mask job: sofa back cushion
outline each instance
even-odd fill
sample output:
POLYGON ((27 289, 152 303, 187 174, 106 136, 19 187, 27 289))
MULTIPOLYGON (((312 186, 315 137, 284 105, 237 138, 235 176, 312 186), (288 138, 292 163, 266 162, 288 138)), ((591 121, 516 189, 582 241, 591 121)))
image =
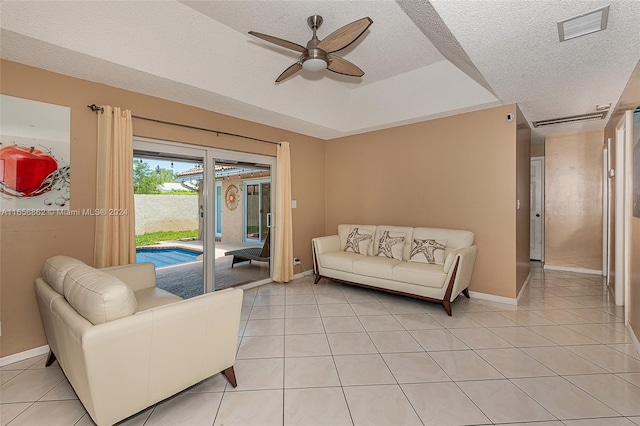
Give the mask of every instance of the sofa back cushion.
POLYGON ((376 227, 374 243, 374 251, 373 255, 378 256, 380 255, 380 243, 385 231, 392 237, 400 236, 404 237, 401 254, 401 258, 397 260, 408 260, 410 256, 413 231, 414 228, 410 227, 404 227, 384 225, 380 225, 376 227))
POLYGON ((68 303, 82 316, 95 325, 115 320, 131 315, 136 311, 137 303, 133 291, 124 283, 114 276, 85 265, 80 265, 70 270, 64 280, 64 296, 68 303))
POLYGON ((70 270, 80 265, 86 265, 85 263, 77 259, 67 256, 59 255, 51 257, 45 261, 42 272, 43 279, 58 293, 62 295, 64 291, 63 288, 64 279, 70 270))
POLYGON ((342 251, 346 250, 348 237, 355 228, 358 228, 361 233, 367 233, 371 234, 371 241, 368 245, 366 253, 360 253, 368 256, 372 256, 374 248, 373 249, 376 226, 374 225, 361 225, 343 224, 338 226, 338 235, 340 239, 340 247, 342 251))

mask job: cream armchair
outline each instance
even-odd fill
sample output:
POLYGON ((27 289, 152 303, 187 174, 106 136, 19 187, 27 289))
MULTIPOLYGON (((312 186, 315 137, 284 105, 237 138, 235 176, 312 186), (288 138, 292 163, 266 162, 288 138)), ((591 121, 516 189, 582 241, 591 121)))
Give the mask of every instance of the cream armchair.
POLYGON ((35 288, 44 328, 51 351, 47 364, 51 364, 56 358, 83 405, 97 425, 112 425, 221 371, 235 388, 236 384, 234 368, 243 293, 241 289, 230 289, 207 294, 185 300, 155 287, 155 270, 152 264, 137 264, 96 270, 78 260, 64 256, 56 256, 47 260, 43 270, 43 277, 36 279, 35 288))

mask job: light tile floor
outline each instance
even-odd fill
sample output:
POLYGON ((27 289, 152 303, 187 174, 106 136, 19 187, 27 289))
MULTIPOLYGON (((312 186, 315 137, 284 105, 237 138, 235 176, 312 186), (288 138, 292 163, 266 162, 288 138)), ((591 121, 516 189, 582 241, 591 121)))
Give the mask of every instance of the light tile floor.
MULTIPOLYGON (((534 262, 531 280, 518 307, 460 296, 453 304, 453 317, 448 317, 439 305, 325 281, 315 286, 309 276, 285 285, 269 284, 245 292, 237 359, 235 367, 239 386, 233 390, 219 374, 122 422, 127 425, 177 424, 182 425, 448 425, 532 423, 538 425, 640 425, 640 358, 622 323, 622 312, 610 300, 600 277, 573 273, 543 270, 534 262)), ((0 417, 2 425, 93 425, 57 364, 45 369, 43 355, 0 368, 0 417)))

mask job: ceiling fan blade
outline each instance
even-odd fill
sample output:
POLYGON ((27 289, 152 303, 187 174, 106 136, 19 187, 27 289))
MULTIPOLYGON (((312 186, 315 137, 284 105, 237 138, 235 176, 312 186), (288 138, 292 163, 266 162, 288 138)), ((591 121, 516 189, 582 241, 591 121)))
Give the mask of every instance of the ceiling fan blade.
POLYGON ((282 81, 290 77, 296 73, 301 69, 302 69, 302 65, 300 63, 296 62, 285 70, 280 75, 275 81, 277 83, 282 81))
POLYGON ((306 51, 306 48, 296 43, 291 42, 287 40, 264 34, 253 31, 249 31, 249 34, 262 39, 269 42, 298 52, 303 53, 306 51))
POLYGON ((340 50, 348 46, 364 33, 373 22, 368 16, 346 25, 330 34, 316 46, 328 53, 332 53, 340 50))
POLYGON ((360 77, 364 75, 364 71, 352 63, 342 58, 335 55, 330 55, 331 61, 328 67, 329 70, 334 72, 340 74, 351 76, 355 76, 360 77))

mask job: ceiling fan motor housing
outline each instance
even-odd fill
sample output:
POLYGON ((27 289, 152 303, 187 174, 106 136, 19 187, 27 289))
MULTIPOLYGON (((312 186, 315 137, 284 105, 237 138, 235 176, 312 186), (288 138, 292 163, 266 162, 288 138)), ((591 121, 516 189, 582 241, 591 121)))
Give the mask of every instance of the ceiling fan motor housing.
POLYGON ((307 21, 309 26, 312 30, 315 30, 321 26, 323 22, 323 20, 322 16, 318 15, 311 15, 313 16, 308 17, 307 21))

